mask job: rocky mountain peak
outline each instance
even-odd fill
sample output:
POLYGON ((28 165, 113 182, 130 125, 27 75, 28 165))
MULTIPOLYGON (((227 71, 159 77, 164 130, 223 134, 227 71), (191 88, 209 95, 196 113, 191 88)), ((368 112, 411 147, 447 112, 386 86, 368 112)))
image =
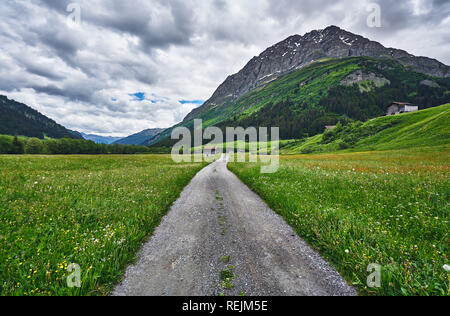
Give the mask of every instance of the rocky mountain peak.
POLYGON ((443 64, 436 60, 424 57, 416 57, 402 50, 387 48, 379 43, 342 29, 336 26, 330 26, 322 30, 315 30, 303 35, 294 35, 268 48, 258 56, 251 59, 245 67, 236 74, 228 77, 219 87, 205 104, 188 115, 184 120, 187 121, 206 111, 226 101, 233 101, 255 89, 266 85, 284 75, 324 58, 341 58, 363 56, 378 58, 383 57, 391 57, 418 72, 437 77, 450 77, 450 67, 443 64))

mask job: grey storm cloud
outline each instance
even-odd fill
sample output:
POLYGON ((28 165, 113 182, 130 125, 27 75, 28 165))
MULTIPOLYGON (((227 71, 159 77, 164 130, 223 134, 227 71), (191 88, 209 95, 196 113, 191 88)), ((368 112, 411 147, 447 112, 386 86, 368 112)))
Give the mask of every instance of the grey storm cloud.
POLYGON ((405 29, 414 27, 416 25, 421 25, 425 24, 431 27, 438 25, 445 19, 449 17, 450 13, 450 2, 446 1, 437 0, 423 1, 419 0, 415 1, 402 1, 380 0, 374 0, 373 2, 379 4, 382 10, 382 20, 385 25, 382 29, 383 30, 394 32, 405 29), (415 10, 424 10, 423 14, 416 14, 415 10))
POLYGON ((39 93, 43 93, 54 96, 58 96, 70 99, 74 101, 79 101, 88 102, 92 101, 91 97, 93 92, 91 87, 82 86, 76 87, 79 89, 74 90, 73 87, 67 88, 69 87, 60 88, 53 85, 40 86, 32 86, 30 87, 39 93))
POLYGON ((30 64, 26 66, 26 69, 29 73, 34 74, 41 77, 45 77, 54 80, 60 80, 64 79, 64 77, 52 71, 50 67, 41 66, 37 64, 30 64))
POLYGON ((196 105, 187 103, 181 104, 178 100, 206 100, 226 77, 242 68, 248 60, 268 47, 294 34, 301 34, 333 24, 380 42, 384 45, 403 49, 415 54, 436 58, 445 63, 450 64, 450 1, 444 0, 256 0, 250 1, 230 0, 34 0, 2 0, 0 6, 0 93, 29 104, 67 127, 85 132, 122 136, 152 127, 168 127, 181 121, 196 105), (370 3, 380 4, 382 28, 370 28, 366 22, 369 13, 367 9, 370 3), (79 4, 81 9, 81 25, 71 26, 67 23, 68 7, 72 3, 79 4), (137 101, 130 94, 142 93, 147 97, 137 101), (155 95, 159 95, 158 102, 152 100, 155 95))
MULTIPOLYGON (((155 0, 151 1, 141 0, 128 1, 120 0, 112 0, 108 1, 97 1, 103 4, 100 9, 96 8, 89 9, 83 6, 83 19, 88 22, 104 28, 126 33, 139 37, 144 49, 164 48, 170 45, 184 44, 188 44, 190 39, 193 34, 193 24, 194 8, 187 5, 185 1, 181 0, 155 0)), ((68 0, 41 0, 42 4, 56 11, 61 14, 66 14, 67 6, 74 1, 68 0)))
POLYGON ((56 10, 60 12, 60 13, 65 12, 69 4, 73 2, 70 0, 40 0, 39 2, 43 5, 56 10))

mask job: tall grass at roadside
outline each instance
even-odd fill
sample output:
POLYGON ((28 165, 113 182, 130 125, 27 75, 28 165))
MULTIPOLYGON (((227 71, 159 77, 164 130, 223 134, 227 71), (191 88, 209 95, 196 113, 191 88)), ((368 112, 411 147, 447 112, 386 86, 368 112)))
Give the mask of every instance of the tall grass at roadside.
POLYGON ((184 164, 175 164, 169 156, 145 156, 0 156, 0 295, 106 295, 120 279, 127 264, 132 262, 141 245, 152 233, 170 206, 190 180, 204 165, 200 163, 184 164), (66 280, 68 275, 67 268, 73 262, 81 267, 81 288, 68 288, 66 280))
POLYGON ((280 170, 274 174, 261 174, 257 164, 232 163, 228 166, 245 183, 258 194, 295 229, 298 234, 306 240, 326 258, 349 282, 357 287, 360 294, 367 295, 449 295, 449 272, 445 271, 444 265, 448 264, 449 246, 449 204, 450 186, 448 174, 450 169, 449 146, 424 149, 366 153, 293 156, 282 156, 280 170), (382 265, 382 283, 380 288, 368 288, 366 280, 370 273, 366 270, 371 263, 382 265))

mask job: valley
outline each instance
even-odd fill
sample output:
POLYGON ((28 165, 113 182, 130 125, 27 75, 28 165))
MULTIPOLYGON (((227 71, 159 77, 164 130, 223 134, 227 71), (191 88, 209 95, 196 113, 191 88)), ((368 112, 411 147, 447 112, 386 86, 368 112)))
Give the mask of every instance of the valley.
MULTIPOLYGON (((291 239, 296 234, 311 247, 291 253, 292 258, 314 251, 344 277, 347 284, 355 288, 359 295, 449 295, 447 273, 444 268, 448 258, 448 229, 449 143, 443 145, 384 151, 327 153, 280 156, 280 170, 273 174, 260 174, 260 163, 229 163, 228 167, 243 183, 232 179, 225 163, 211 165, 205 170, 206 163, 175 164, 169 156, 158 155, 109 156, 0 156, 1 219, 0 223, 1 295, 104 295, 112 292, 124 274, 125 268, 137 258, 138 267, 130 267, 125 279, 126 287, 116 289, 116 295, 193 295, 241 295, 275 294, 282 263, 275 260, 280 245, 269 248, 269 241, 291 239), (73 289, 66 287, 67 267, 71 262, 82 266, 82 287, 73 289), (381 265, 381 288, 367 288, 367 266, 374 263, 381 265), (286 224, 267 208, 264 224, 254 226, 254 221, 265 207, 259 196, 284 219, 286 224), (133 281, 151 267, 155 280, 142 283, 133 281), (249 256, 254 247, 255 237, 259 235, 266 251, 249 256), (293 232, 277 239, 270 237, 281 229, 273 225, 287 225, 282 229, 293 232), (197 257, 185 257, 183 248, 195 241, 192 246, 197 257), (241 198, 244 191, 255 200, 254 213, 249 220, 250 197, 241 198), (273 266, 261 265, 263 257, 272 251, 273 266), (262 274, 249 274, 246 264, 255 267, 260 266, 262 274), (229 267, 231 279, 220 280, 221 270, 229 267), (210 275, 209 284, 201 283, 201 270, 210 275), (176 270, 167 269, 163 262, 175 262, 176 270), (144 257, 136 256, 146 240, 144 257), (187 183, 196 175, 201 177, 186 188, 187 183), (149 257, 155 258, 155 263, 149 266, 149 257), (184 261, 190 258, 194 260, 190 266, 184 261), (172 205, 168 218, 163 217, 172 205), (183 232, 183 237, 175 238, 176 234, 183 232), (189 219, 174 219, 181 215, 189 219)), ((287 275, 296 270, 285 268, 285 295, 325 293, 318 289, 293 286, 295 278, 288 282, 287 275)), ((296 265, 304 272, 297 272, 305 277, 304 263, 296 265)), ((327 293, 337 295, 336 290, 327 293)))
MULTIPOLYGON (((112 50, 131 44, 135 60, 120 65, 118 54, 107 66, 114 78, 127 70, 119 83, 103 72, 100 82, 91 82, 97 65, 78 67, 73 84, 25 87, 20 98, 34 103, 41 96, 47 113, 72 114, 79 132, 65 127, 27 105, 0 94, 0 296, 346 296, 449 296, 450 138, 450 67, 435 59, 413 55, 331 25, 302 35, 293 35, 263 51, 222 82, 207 101, 195 96, 211 82, 203 78, 209 71, 180 76, 178 67, 185 67, 193 60, 158 60, 178 51, 158 38, 162 46, 152 52, 146 40, 129 38, 112 50), (260 131, 259 136, 236 141, 234 136, 209 144, 203 134, 211 126, 224 135, 228 127, 260 131), (160 90, 187 94, 166 97, 153 90, 155 84, 175 85, 160 90), (182 147, 171 133, 183 127, 187 139, 182 147), (274 173, 262 173, 268 162, 274 162, 274 173), (78 90, 77 78, 93 86, 78 90), (250 163, 249 152, 253 147, 259 157, 250 163), (151 51, 147 56, 136 51, 141 46, 151 51), (186 148, 185 157, 174 154, 186 148), (190 80, 206 86, 193 87, 190 80), (169 68, 168 72, 158 68, 160 64, 169 68), (235 162, 238 155, 247 162, 235 162), (375 268, 375 282, 369 278, 375 268), (280 140, 274 139, 278 127, 280 140), (69 282, 74 275, 78 283, 69 282), (56 102, 68 107, 60 109, 56 102), (138 78, 138 85, 129 76, 138 78), (81 111, 72 112, 72 105, 81 111), (130 135, 122 138, 109 135, 130 135)), ((30 70, 36 77, 47 73, 23 61, 15 68, 30 70)), ((215 309, 215 305, 190 305, 186 309, 215 309)), ((65 54, 73 63, 82 57, 73 52, 65 54)), ((17 96, 19 90, 8 85, 8 93, 17 96)), ((34 82, 48 82, 32 76, 34 82)))

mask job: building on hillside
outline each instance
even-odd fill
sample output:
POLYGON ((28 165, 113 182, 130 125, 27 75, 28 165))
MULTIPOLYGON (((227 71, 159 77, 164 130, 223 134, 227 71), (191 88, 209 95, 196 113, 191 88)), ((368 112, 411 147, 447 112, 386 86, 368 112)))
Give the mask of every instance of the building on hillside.
POLYGON ((208 146, 204 148, 204 154, 207 155, 205 156, 216 155, 217 151, 217 147, 213 146, 208 146))
POLYGON ((413 112, 419 111, 419 107, 415 105, 409 103, 399 102, 393 102, 388 108, 387 113, 388 117, 390 115, 395 115, 404 113, 413 112))
POLYGON ((335 126, 325 126, 325 129, 329 131, 334 129, 337 127, 335 126))

